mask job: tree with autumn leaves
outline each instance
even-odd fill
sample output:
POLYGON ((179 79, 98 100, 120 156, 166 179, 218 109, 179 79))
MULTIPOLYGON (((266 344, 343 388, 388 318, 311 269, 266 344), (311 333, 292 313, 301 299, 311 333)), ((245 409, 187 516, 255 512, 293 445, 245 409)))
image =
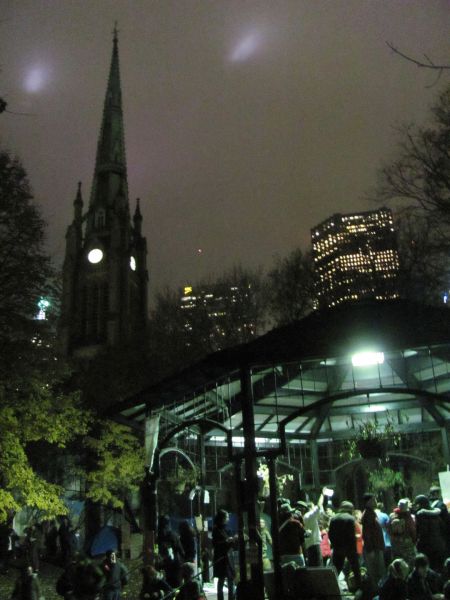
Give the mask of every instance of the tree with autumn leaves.
POLYGON ((44 250, 45 225, 33 196, 26 173, 19 160, 11 157, 7 151, 0 149, 0 522, 6 521, 12 513, 26 507, 38 512, 41 518, 53 518, 68 512, 64 500, 64 477, 80 477, 86 484, 86 496, 94 501, 115 507, 122 505, 125 492, 138 486, 143 473, 143 451, 141 442, 121 425, 101 418, 83 405, 81 393, 73 388, 72 370, 55 352, 55 327, 51 307, 46 320, 36 320, 37 302, 41 296, 51 297, 54 273, 44 250), (56 466, 61 462, 71 470, 58 473, 56 466))

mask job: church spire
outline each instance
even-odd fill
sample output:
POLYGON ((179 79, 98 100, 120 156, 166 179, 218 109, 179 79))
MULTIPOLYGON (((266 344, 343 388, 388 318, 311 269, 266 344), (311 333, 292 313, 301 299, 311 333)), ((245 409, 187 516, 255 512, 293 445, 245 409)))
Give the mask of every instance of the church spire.
POLYGON ((119 66, 118 37, 117 23, 115 25, 113 35, 113 48, 106 94, 104 102, 102 121, 98 142, 94 178, 91 197, 91 204, 101 204, 113 202, 113 197, 120 186, 125 190, 127 200, 127 181, 122 102, 119 66), (108 181, 111 174, 114 182, 108 181))
POLYGON ((136 207, 135 212, 133 218, 135 233, 140 236, 141 235, 142 223, 142 215, 140 209, 140 200, 141 199, 137 198, 136 203, 136 207))
POLYGON ((78 184, 76 197, 74 201, 74 221, 77 223, 81 223, 82 217, 83 203, 81 189, 81 185, 83 184, 79 180, 78 184))

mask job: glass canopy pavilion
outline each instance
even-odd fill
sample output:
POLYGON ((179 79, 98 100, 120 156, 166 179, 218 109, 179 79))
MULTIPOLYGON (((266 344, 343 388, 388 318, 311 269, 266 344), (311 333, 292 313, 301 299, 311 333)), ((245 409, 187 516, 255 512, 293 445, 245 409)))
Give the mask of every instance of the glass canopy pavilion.
MULTIPOLYGON (((142 423, 149 412, 162 414, 162 431, 188 420, 204 418, 219 422, 232 431, 234 446, 244 446, 242 405, 243 399, 242 370, 247 371, 250 378, 254 417, 256 448, 272 448, 280 443, 280 424, 285 420, 284 431, 289 445, 347 439, 356 433, 356 424, 374 418, 381 423, 386 420, 386 410, 396 420, 399 431, 410 432, 437 430, 449 431, 450 421, 450 310, 446 308, 426 307, 400 301, 345 305, 339 308, 316 312, 302 320, 272 331, 251 343, 210 355, 199 363, 141 392, 121 405, 120 415, 124 421, 136 424, 142 423)), ((211 444, 226 443, 223 431, 213 428, 205 433, 206 442, 211 444)), ((449 463, 448 444, 444 444, 444 452, 449 463)))
MULTIPOLYGON (((256 522, 257 492, 254 485, 259 458, 264 457, 271 465, 277 456, 300 474, 303 485, 316 488, 333 482, 333 473, 339 466, 339 453, 331 451, 339 442, 356 436, 361 423, 371 420, 381 425, 389 420, 401 434, 434 433, 440 440, 445 463, 450 464, 449 432, 450 428, 450 310, 445 307, 427 307, 404 301, 354 303, 312 313, 304 319, 273 330, 250 343, 213 354, 191 367, 144 390, 120 406, 119 420, 139 429, 150 415, 160 414, 160 440, 169 439, 172 431, 177 442, 186 446, 198 436, 201 440, 200 462, 217 478, 228 461, 239 465, 235 472, 241 486, 246 484, 246 505, 242 507, 249 529, 250 541, 258 544, 257 534, 250 531, 256 522), (215 452, 215 463, 203 457, 215 452)), ((254 577, 262 578, 256 563, 254 577)))

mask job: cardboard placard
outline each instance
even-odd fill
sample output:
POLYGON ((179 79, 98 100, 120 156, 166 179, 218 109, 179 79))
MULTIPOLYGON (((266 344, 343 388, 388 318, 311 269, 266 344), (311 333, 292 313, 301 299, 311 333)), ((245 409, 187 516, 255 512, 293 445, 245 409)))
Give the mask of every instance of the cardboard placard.
POLYGON ((446 503, 450 502, 450 471, 439 472, 439 479, 442 497, 444 501, 446 503))

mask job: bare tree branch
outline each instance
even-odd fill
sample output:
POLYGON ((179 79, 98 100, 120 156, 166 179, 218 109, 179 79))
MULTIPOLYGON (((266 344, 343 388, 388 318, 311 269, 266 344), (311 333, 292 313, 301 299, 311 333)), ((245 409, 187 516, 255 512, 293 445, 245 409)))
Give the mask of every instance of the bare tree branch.
POLYGON ((432 88, 438 83, 441 77, 444 70, 450 70, 450 65, 436 65, 424 52, 424 56, 427 62, 423 62, 412 57, 404 53, 397 48, 390 42, 386 42, 387 46, 394 52, 406 60, 414 64, 420 68, 431 69, 437 71, 437 76, 433 83, 424 87, 428 89, 432 88))
POLYGON ((446 88, 440 95, 431 111, 433 118, 427 126, 423 127, 407 124, 397 129, 400 135, 399 152, 396 159, 382 167, 375 196, 377 203, 388 204, 392 202, 411 205, 420 208, 420 212, 428 227, 432 226, 434 243, 438 247, 445 250, 447 257, 450 239, 450 88, 446 88))
POLYGON ((428 62, 427 64, 407 55, 402 52, 391 43, 386 41, 387 46, 395 53, 399 55, 410 62, 421 68, 424 68, 438 70, 450 70, 450 65, 436 65, 428 56, 424 54, 425 57, 428 62))

